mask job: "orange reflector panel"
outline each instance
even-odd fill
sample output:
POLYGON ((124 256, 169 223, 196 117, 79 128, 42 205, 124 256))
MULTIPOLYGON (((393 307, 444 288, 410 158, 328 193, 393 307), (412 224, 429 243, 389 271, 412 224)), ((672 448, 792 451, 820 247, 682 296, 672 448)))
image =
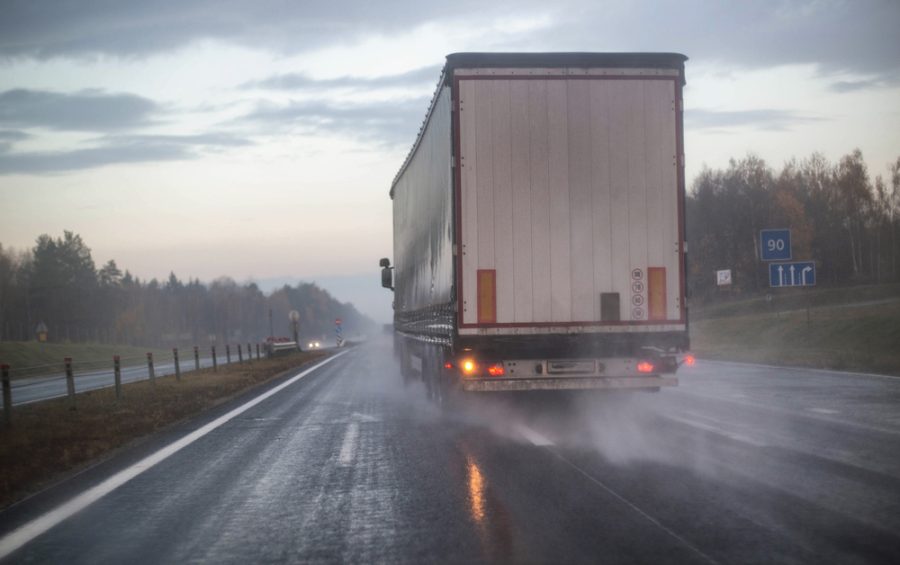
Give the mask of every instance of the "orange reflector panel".
POLYGON ((478 323, 496 323, 496 270, 477 270, 477 319, 478 323))
POLYGON ((506 373, 503 365, 498 363, 490 366, 487 370, 490 376, 502 376, 506 373))
POLYGON ((666 269, 663 267, 648 267, 647 271, 648 279, 648 320, 666 320, 666 269))
POLYGON ((637 368, 638 372, 645 373, 649 373, 653 372, 654 368, 653 364, 647 361, 642 361, 637 364, 637 368))

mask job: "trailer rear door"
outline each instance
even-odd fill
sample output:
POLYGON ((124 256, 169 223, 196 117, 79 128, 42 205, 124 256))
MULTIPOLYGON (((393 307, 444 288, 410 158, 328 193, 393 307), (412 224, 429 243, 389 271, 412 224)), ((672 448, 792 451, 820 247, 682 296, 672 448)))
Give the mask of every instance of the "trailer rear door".
POLYGON ((683 183, 680 168, 680 76, 673 70, 480 69, 455 70, 454 91, 458 106, 456 152, 459 156, 457 186, 460 305, 460 333, 478 333, 490 327, 491 333, 684 330, 682 231, 683 183))

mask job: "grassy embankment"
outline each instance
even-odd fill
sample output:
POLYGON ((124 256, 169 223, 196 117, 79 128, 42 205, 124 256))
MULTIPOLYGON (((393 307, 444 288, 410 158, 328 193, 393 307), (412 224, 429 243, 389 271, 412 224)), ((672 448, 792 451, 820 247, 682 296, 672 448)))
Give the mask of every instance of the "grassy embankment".
MULTIPOLYGON (((171 349, 147 348, 119 345, 60 343, 40 343, 36 341, 27 342, 0 342, 0 363, 12 366, 11 378, 15 379, 24 376, 33 376, 33 374, 58 372, 62 370, 65 357, 72 358, 77 365, 96 365, 105 364, 111 368, 113 356, 118 355, 122 358, 143 362, 147 352, 152 352, 155 359, 170 359, 172 355, 171 349), (43 370, 27 371, 23 374, 21 369, 39 367, 43 370)), ((192 349, 183 354, 192 356, 192 349)))
POLYGON ((900 375, 900 285, 874 286, 779 293, 768 302, 764 297, 691 309, 692 348, 700 357, 750 362, 872 372, 900 375))
POLYGON ((66 398, 15 407, 12 412, 13 424, 11 429, 0 429, 0 509, 44 487, 53 481, 85 467, 121 447, 224 402, 251 388, 264 383, 304 363, 324 356, 324 352, 303 352, 273 359, 221 366, 217 373, 209 369, 184 374, 180 383, 172 376, 157 379, 154 386, 148 381, 123 385, 123 398, 117 402, 113 388, 79 394, 76 398, 76 410, 71 410, 66 398))

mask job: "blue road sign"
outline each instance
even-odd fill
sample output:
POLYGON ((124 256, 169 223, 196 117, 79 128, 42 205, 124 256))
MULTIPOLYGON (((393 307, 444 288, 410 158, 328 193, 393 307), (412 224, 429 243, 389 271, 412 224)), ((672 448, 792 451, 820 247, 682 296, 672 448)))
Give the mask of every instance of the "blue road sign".
POLYGON ((790 229, 765 229, 760 231, 760 240, 761 260, 766 261, 787 261, 792 259, 790 229))
POLYGON ((773 263, 769 265, 770 287, 778 287, 815 286, 816 282, 815 262, 811 261, 802 261, 804 262, 780 263, 773 263))

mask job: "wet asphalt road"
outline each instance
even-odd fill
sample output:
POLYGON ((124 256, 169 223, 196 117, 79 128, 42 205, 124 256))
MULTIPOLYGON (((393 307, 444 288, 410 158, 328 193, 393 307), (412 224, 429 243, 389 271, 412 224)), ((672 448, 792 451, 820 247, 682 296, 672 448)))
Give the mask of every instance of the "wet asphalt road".
MULTIPOLYGON (((681 387, 660 392, 545 401, 498 397, 467 403, 467 407, 448 416, 426 402, 419 387, 403 388, 390 352, 374 344, 356 348, 225 423, 37 537, 7 557, 7 562, 30 563, 484 562, 697 563, 900 563, 900 379, 707 362, 681 372, 681 387)), ((240 404, 236 402, 163 434, 0 514, 2 536, 240 404)))

